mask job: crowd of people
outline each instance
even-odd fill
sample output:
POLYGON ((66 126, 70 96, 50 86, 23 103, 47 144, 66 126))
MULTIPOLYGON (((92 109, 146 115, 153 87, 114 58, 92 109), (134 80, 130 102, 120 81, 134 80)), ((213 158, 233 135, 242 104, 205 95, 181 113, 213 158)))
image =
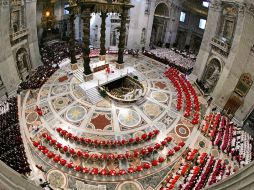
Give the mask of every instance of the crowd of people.
POLYGON ((21 137, 19 121, 18 116, 18 111, 17 98, 11 98, 7 100, 6 99, 6 104, 8 104, 9 110, 6 112, 1 114, 0 117, 0 145, 1 143, 0 150, 0 160, 1 160, 7 165, 13 169, 21 174, 27 175, 31 171, 29 167, 25 153, 23 142, 21 137))
POLYGON ((18 93, 19 95, 20 91, 30 89, 36 89, 41 87, 53 73, 57 70, 57 66, 53 65, 41 65, 35 70, 34 74, 33 74, 25 81, 21 82, 19 86, 18 87, 18 93))
POLYGON ((218 146, 218 148, 230 156, 231 156, 231 158, 236 160, 241 166, 244 166, 248 164, 252 161, 254 157, 253 148, 253 138, 241 128, 236 125, 232 122, 230 122, 228 118, 224 116, 222 116, 220 123, 219 123, 216 135, 212 140, 214 146, 218 146))
POLYGON ((171 171, 166 177, 162 183, 160 190, 170 190, 174 189, 193 190, 191 189, 199 190, 203 188, 213 184, 235 173, 235 169, 230 165, 229 165, 224 161, 208 154, 205 152, 201 153, 196 149, 192 149, 183 154, 179 163, 179 164, 175 165, 171 171))
POLYGON ((173 48, 169 49, 165 48, 158 48, 148 51, 146 50, 142 53, 147 56, 163 63, 172 67, 174 67, 178 69, 180 71, 184 73, 189 74, 193 69, 196 59, 196 55, 194 54, 190 51, 188 52, 184 50, 180 50, 173 48))
POLYGON ((254 154, 253 150, 254 144, 253 137, 242 129, 243 128, 239 127, 234 123, 226 116, 224 116, 220 113, 211 112, 206 115, 200 126, 200 129, 203 134, 211 139, 213 146, 217 146, 219 150, 220 150, 229 155, 233 159, 237 161, 239 165, 244 166, 250 163, 254 158, 254 154))
MULTIPOLYGON (((54 42, 49 42, 44 44, 40 49, 41 58, 44 65, 49 65, 58 64, 63 60, 69 57, 70 57, 69 48, 68 48, 69 46, 67 42, 65 41, 52 41, 54 42)), ((77 42, 75 42, 75 49, 76 55, 78 55, 82 53, 82 49, 80 44, 77 42)))

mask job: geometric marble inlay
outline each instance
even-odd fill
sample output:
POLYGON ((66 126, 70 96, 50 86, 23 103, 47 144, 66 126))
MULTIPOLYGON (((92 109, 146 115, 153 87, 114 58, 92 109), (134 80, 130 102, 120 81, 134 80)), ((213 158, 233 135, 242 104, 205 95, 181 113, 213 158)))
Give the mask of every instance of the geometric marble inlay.
POLYGON ((47 179, 50 184, 50 186, 52 186, 54 188, 64 188, 66 186, 67 182, 66 176, 61 171, 57 170, 53 170, 49 171, 47 175, 47 179))
POLYGON ((94 125, 96 129, 104 130, 105 127, 111 124, 111 120, 107 118, 107 116, 103 114, 99 114, 99 115, 95 117, 92 119, 91 118, 91 123, 94 125))
POLYGON ((164 89, 168 86, 163 82, 156 82, 155 85, 155 87, 157 87, 161 89, 164 89))
POLYGON ((121 124, 127 127, 134 127, 138 125, 140 123, 141 119, 140 115, 135 111, 133 110, 127 109, 124 109, 120 110, 120 111, 118 115, 118 119, 121 124))
POLYGON ((152 98, 157 101, 163 103, 165 103, 168 99, 168 98, 167 94, 166 94, 162 92, 157 92, 155 91, 151 93, 152 98))
POLYGON ((72 107, 68 109, 66 113, 66 117, 69 121, 74 122, 78 122, 84 119, 85 115, 86 115, 87 111, 84 107, 80 106, 74 106, 76 107, 72 107))
POLYGON ((175 128, 175 130, 176 134, 182 138, 187 138, 190 134, 190 130, 187 126, 183 125, 177 125, 175 128))

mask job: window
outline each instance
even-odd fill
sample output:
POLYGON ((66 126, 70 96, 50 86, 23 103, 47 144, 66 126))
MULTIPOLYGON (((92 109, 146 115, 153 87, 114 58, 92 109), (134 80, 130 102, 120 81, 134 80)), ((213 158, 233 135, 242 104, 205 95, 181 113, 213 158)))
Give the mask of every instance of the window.
MULTIPOLYGON (((65 9, 64 10, 64 15, 68 15, 69 13, 69 11, 65 9)), ((69 3, 65 3, 64 5, 64 9, 65 8, 69 7, 69 3)))
POLYGON ((210 3, 207 1, 203 1, 202 3, 202 7, 203 6, 208 8, 210 3))
POLYGON ((201 29, 205 29, 206 24, 206 20, 204 19, 200 19, 199 24, 199 28, 201 29))
POLYGON ((185 12, 181 12, 180 17, 180 22, 185 22, 186 13, 185 12))

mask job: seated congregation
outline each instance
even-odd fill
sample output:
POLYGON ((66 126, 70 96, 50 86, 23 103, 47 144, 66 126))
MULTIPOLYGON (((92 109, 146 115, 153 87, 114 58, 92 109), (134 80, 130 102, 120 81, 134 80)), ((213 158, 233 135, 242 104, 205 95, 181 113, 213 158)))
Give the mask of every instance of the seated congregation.
POLYGON ((8 110, 2 113, 0 113, 0 145, 1 143, 0 150, 0 160, 19 173, 25 175, 29 174, 31 170, 28 163, 24 147, 23 141, 21 136, 19 120, 17 98, 14 97, 9 99, 4 102, 1 106, 1 108, 3 104, 4 106, 8 105, 8 110))

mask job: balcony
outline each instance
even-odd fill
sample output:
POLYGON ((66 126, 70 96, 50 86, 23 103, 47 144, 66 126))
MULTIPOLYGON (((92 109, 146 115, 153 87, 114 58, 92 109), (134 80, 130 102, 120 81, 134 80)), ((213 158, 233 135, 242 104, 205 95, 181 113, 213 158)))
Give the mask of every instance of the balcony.
POLYGON ((229 52, 230 52, 230 48, 231 48, 229 43, 224 40, 217 37, 213 37, 215 38, 212 38, 211 45, 212 45, 212 49, 216 51, 220 54, 224 56, 228 56, 229 52))
POLYGON ((27 35, 28 35, 28 29, 24 27, 21 27, 19 31, 15 32, 11 32, 10 37, 11 42, 12 42, 27 35))

